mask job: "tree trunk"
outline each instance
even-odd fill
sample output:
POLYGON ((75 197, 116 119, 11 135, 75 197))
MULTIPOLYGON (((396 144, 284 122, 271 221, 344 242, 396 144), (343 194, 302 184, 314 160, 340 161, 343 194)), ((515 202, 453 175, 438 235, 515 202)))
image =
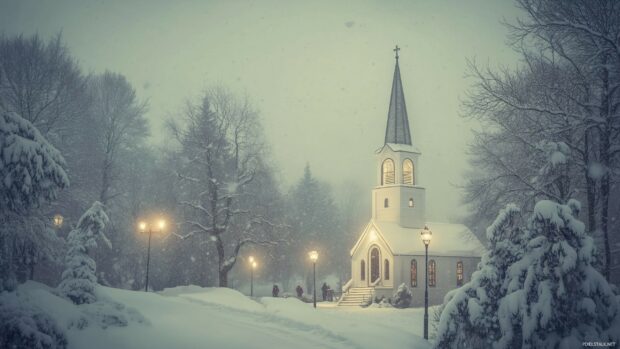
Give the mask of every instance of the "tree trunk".
POLYGON ((608 229, 608 217, 610 189, 610 171, 611 167, 610 154, 610 135, 611 137, 610 106, 609 72, 606 66, 608 57, 604 57, 602 61, 602 72, 601 77, 603 86, 602 87, 600 116, 604 122, 599 132, 601 137, 599 138, 600 146, 599 150, 601 163, 604 172, 601 178, 600 188, 601 190, 601 211, 600 215, 601 229, 603 236, 605 255, 605 264, 603 274, 608 282, 610 279, 610 266, 611 260, 610 245, 608 229))
POLYGON ((586 191, 588 207, 588 231, 592 232, 596 231, 597 227, 596 220, 596 182, 590 177, 589 172, 589 168, 591 159, 590 148, 590 144, 592 137, 590 128, 585 130, 584 151, 584 172, 586 183, 586 191))
POLYGON ((218 265, 219 287, 228 287, 228 281, 227 277, 229 269, 224 267, 225 259, 225 253, 224 246, 223 242, 219 236, 216 236, 216 245, 218 256, 218 265))

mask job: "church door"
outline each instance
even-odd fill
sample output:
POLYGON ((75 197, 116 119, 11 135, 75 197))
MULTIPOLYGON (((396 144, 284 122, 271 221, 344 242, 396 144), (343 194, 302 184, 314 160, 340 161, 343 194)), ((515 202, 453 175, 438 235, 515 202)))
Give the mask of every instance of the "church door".
POLYGON ((370 257, 370 280, 369 280, 371 284, 373 283, 379 278, 380 274, 380 260, 379 249, 375 247, 371 250, 370 257))

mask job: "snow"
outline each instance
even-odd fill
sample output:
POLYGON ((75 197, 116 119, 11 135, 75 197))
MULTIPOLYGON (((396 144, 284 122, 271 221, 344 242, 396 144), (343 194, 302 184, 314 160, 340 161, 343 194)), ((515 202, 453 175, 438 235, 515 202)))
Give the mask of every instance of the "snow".
POLYGON ((319 308, 313 309, 312 304, 304 303, 295 298, 276 298, 268 297, 252 299, 234 290, 225 288, 203 288, 196 286, 185 286, 166 289, 159 293, 149 293, 116 289, 100 286, 96 287, 97 302, 76 306, 66 299, 54 294, 54 290, 35 282, 28 282, 18 288, 19 295, 51 315, 66 332, 69 348, 147 348, 151 349, 166 348, 314 348, 374 348, 387 346, 397 348, 431 348, 430 344, 421 338, 423 322, 423 309, 366 308, 342 308, 319 303, 319 308))

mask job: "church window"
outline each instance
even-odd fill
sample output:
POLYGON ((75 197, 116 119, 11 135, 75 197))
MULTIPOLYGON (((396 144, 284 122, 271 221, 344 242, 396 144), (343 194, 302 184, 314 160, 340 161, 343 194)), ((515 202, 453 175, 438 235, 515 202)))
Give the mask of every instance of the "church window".
POLYGON ((381 183, 382 185, 393 184, 395 183, 395 170, 394 161, 391 159, 385 159, 382 165, 382 179, 381 183))
POLYGON ((463 264, 463 262, 462 261, 458 261, 456 266, 457 286, 462 286, 464 281, 463 264))
POLYGON ((410 207, 414 207, 414 202, 413 198, 409 198, 408 205, 410 207))
POLYGON ((360 277, 362 281, 365 280, 365 261, 363 260, 361 260, 361 268, 360 273, 361 271, 360 277))
POLYGON ((414 259, 412 259, 411 262, 411 266, 410 273, 411 279, 410 284, 411 282, 411 287, 417 287, 417 261, 414 259))
POLYGON ((380 260, 379 249, 375 247, 371 250, 370 257, 371 261, 370 262, 370 282, 373 283, 379 279, 380 275, 380 260))
POLYGON ((415 184, 414 175, 414 168, 412 160, 406 158, 403 162, 403 184, 413 185, 415 184))
POLYGON ((389 207, 389 202, 388 198, 385 198, 384 201, 384 206, 385 208, 389 207))
POLYGON ((384 265, 384 275, 385 280, 389 280, 390 278, 390 264, 388 260, 386 259, 385 258, 384 265))
POLYGON ((428 281, 429 287, 435 287, 436 285, 436 263, 434 260, 430 260, 429 262, 428 269, 428 281))

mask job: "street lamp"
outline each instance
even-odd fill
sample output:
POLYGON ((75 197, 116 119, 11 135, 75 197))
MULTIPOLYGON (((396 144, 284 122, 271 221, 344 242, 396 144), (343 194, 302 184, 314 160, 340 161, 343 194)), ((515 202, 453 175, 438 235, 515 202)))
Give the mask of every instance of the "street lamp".
MULTIPOLYGON (((153 231, 152 226, 143 221, 138 224, 139 232, 142 233, 148 233, 148 241, 147 256, 146 273, 145 288, 145 292, 148 292, 149 276, 150 255, 151 243, 151 239, 153 231)), ((160 219, 156 225, 160 233, 165 229, 166 225, 166 220, 160 219)))
POLYGON ((316 307, 316 262, 318 259, 318 252, 314 250, 309 252, 309 256, 310 258, 313 263, 313 305, 315 309, 316 307))
POLYGON ((424 325, 424 339, 428 339, 428 247, 430 243, 432 237, 432 233, 429 228, 425 225, 424 229, 421 232, 421 239, 425 246, 425 302, 424 325))
POLYGON ((57 214, 53 216, 53 224, 58 228, 60 228, 62 226, 64 219, 63 215, 57 214))
POLYGON ((251 297, 253 297, 253 278, 254 270, 256 269, 257 265, 256 261, 255 261, 253 256, 250 256, 249 259, 250 264, 251 268, 251 297))

